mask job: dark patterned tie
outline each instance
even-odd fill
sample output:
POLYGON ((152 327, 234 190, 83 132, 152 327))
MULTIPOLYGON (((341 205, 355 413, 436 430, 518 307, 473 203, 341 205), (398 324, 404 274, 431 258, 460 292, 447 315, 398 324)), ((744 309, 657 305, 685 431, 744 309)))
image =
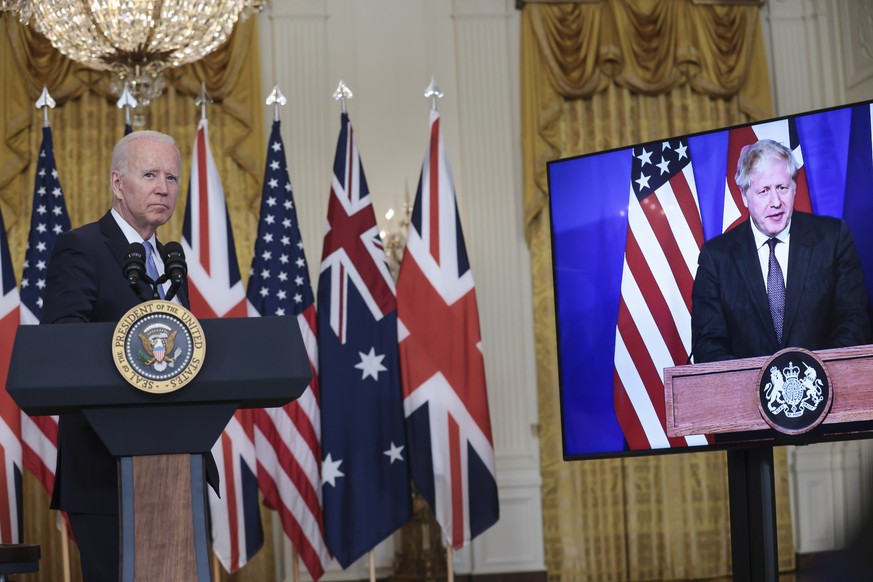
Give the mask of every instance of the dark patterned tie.
MULTIPOLYGON (((144 245, 146 256, 146 271, 148 276, 155 282, 159 277, 153 255, 154 250, 150 242, 144 241, 143 245, 144 245)), ((164 299, 165 295, 164 292, 163 285, 158 285, 157 288, 160 298, 164 299)))
POLYGON ((767 289, 770 309, 772 318, 778 341, 781 342, 782 338, 784 314, 785 302, 785 285, 782 271, 775 254, 775 247, 780 241, 776 238, 770 238, 767 242, 770 248, 768 273, 767 282, 767 289))

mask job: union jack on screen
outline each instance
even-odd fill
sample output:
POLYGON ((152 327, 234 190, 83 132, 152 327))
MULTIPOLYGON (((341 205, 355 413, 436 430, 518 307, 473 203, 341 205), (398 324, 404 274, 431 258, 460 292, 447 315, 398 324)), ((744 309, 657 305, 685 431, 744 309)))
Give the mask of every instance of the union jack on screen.
POLYGON ((423 164, 397 284, 400 349, 404 402, 412 476, 418 490, 428 502, 441 526, 448 545, 459 549, 499 519, 498 491, 476 296, 457 207, 452 174, 444 149, 438 111, 432 110, 430 117, 430 140, 423 164))
POLYGON ((748 211, 743 202, 741 193, 735 181, 736 172, 741 151, 744 146, 753 144, 762 139, 773 139, 789 148, 800 166, 796 180, 795 210, 811 213, 813 212, 805 171, 803 167, 803 154, 795 120, 790 118, 751 125, 733 129, 729 131, 725 188, 725 196, 722 229, 726 232, 741 223, 749 217, 748 211))
POLYGON ((385 257, 372 204, 349 117, 343 112, 334 165, 317 296, 318 308, 319 367, 322 402, 322 472, 325 530, 329 548, 344 569, 404 524, 411 516, 409 473, 398 364, 396 300, 393 281, 385 257))
MULTIPOLYGON (((198 318, 246 317, 246 300, 238 266, 223 187, 209 145, 207 119, 200 121, 194 144, 188 197, 183 224, 182 246, 187 258, 191 312, 198 318)), ((257 465, 254 445, 253 412, 249 408, 236 411, 212 450, 220 475, 220 499, 210 487, 209 500, 212 549, 226 570, 232 574, 246 564, 264 543, 258 503, 257 465)))
MULTIPOLYGON (((58 236, 71 228, 54 158, 51 127, 43 127, 43 138, 36 170, 31 221, 22 277, 20 297, 21 303, 20 311, 21 325, 38 324, 41 312, 45 282, 45 274, 51 253, 58 236)), ((21 413, 21 430, 24 465, 39 481, 48 492, 52 491, 57 452, 57 416, 31 416, 21 413)))
POLYGON ((297 318, 312 369, 313 380, 300 397, 282 407, 254 410, 254 431, 258 470, 258 481, 267 506, 278 512, 284 531, 314 580, 322 576, 331 559, 324 536, 321 483, 321 424, 317 365, 318 357, 315 304, 293 197, 279 121, 273 123, 268 145, 259 223, 247 292, 249 317, 284 316, 297 318))
POLYGON ((667 438, 663 379, 661 372, 665 367, 685 364, 690 350, 691 293, 700 249, 705 240, 688 146, 684 139, 645 144, 634 148, 631 174, 629 182, 628 224, 615 345, 614 397, 616 414, 629 447, 633 449, 662 448, 684 444, 706 444, 706 437, 698 435, 680 438, 667 438))
POLYGON ((6 391, 6 383, 16 331, 20 321, 19 308, 19 295, 13 271, 3 218, 0 214, 0 381, 2 385, 0 389, 0 544, 13 544, 22 542, 23 519, 21 514, 22 506, 22 448, 20 437, 22 413, 6 391))

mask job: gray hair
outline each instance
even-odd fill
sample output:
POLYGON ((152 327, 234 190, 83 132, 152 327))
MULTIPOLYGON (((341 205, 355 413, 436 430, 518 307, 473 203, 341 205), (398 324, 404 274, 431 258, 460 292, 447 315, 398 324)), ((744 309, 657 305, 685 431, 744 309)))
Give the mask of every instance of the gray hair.
POLYGON ((126 174, 128 167, 129 156, 131 145, 136 141, 143 139, 147 139, 172 145, 175 149, 181 167, 181 154, 177 144, 174 138, 166 134, 160 132, 149 130, 142 130, 133 132, 125 136, 117 142, 112 152, 111 165, 111 172, 118 172, 122 177, 126 174))
POLYGON ((796 177, 799 170, 799 165, 791 151, 781 143, 770 139, 762 139, 754 143, 743 147, 739 157, 735 179, 737 185, 743 194, 747 193, 751 184, 752 176, 763 159, 774 157, 780 159, 785 162, 792 181, 796 184, 796 177))

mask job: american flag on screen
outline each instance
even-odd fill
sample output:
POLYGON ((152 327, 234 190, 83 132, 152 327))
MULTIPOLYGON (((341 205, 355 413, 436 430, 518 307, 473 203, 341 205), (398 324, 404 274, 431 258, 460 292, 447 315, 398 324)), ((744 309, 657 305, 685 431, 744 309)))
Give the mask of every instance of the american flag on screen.
POLYGON ((761 139, 771 139, 783 144, 791 150, 800 167, 796 180, 797 184, 795 203, 795 210, 812 213, 812 206, 805 171, 803 167, 803 155, 795 119, 791 118, 753 125, 730 130, 728 141, 728 155, 725 185, 725 195, 722 227, 724 232, 730 230, 748 218, 748 211, 743 203, 741 193, 735 182, 739 156, 743 147, 755 143, 761 139))
MULTIPOLYGON (((35 181, 31 223, 20 289, 21 305, 20 309, 21 325, 38 324, 42 306, 46 270, 53 247, 59 235, 69 230, 71 226, 58 176, 53 151, 52 131, 50 127, 43 127, 43 141, 40 149, 35 181)), ((24 465, 40 482, 48 492, 52 491, 57 452, 57 416, 32 417, 21 413, 21 429, 24 465)))
POLYGON ((662 370, 667 367, 685 364, 690 350, 691 294, 699 253, 704 237, 691 161, 686 140, 674 140, 650 143, 634 148, 628 208, 628 227, 623 267, 614 359, 614 402, 617 417, 629 447, 634 450, 706 443, 704 435, 670 439, 666 434, 664 390, 662 370))
POLYGON ((23 519, 21 514, 22 506, 22 447, 20 437, 22 413, 6 391, 6 383, 16 331, 20 321, 19 308, 19 295, 12 266, 5 228, 2 216, 0 214, 0 383, 0 450, 0 544, 13 544, 22 542, 23 519))
POLYGON ((430 137, 413 208, 406 249, 401 263, 397 289, 401 366, 412 475, 417 488, 428 502, 443 530, 447 544, 456 549, 462 547, 498 520, 499 510, 494 454, 475 290, 457 207, 452 174, 445 152, 438 111, 432 110, 430 117, 430 137))
POLYGON ((405 523, 411 516, 409 472, 398 361, 396 303, 394 284, 384 253, 368 188, 348 115, 343 112, 333 172, 318 291, 319 366, 322 400, 322 475, 325 527, 329 548, 344 569, 405 523))
MULTIPOLYGON (((239 271, 223 187, 209 145, 207 119, 200 121, 194 144, 188 196, 183 225, 182 245, 187 259, 191 312, 199 318, 246 317, 246 298, 239 271)), ((209 498, 212 548, 226 570, 232 574, 246 564, 263 545, 263 533, 260 519, 258 497, 257 466, 254 443, 253 414, 249 408, 236 412, 212 450, 220 475, 220 499, 210 487, 209 498)))
POLYGON ((278 512, 284 531, 314 580, 322 576, 331 559, 324 536, 321 483, 321 425, 317 366, 318 360, 315 305, 293 197, 279 121, 274 121, 268 144, 259 224, 247 292, 249 316, 289 316, 297 319, 312 367, 313 380, 298 399, 280 408, 254 410, 255 445, 258 464, 258 480, 266 505, 278 512))

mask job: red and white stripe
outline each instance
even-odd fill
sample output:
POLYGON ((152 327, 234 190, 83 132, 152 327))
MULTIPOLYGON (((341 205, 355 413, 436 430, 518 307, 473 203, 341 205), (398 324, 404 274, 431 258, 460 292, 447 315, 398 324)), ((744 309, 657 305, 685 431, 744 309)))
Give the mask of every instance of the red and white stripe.
MULTIPOLYGON (((318 380, 318 355, 315 308, 314 304, 297 316, 298 322, 312 369, 313 380, 298 399, 280 408, 259 409, 255 411, 255 444, 258 462, 258 480, 266 505, 277 512, 285 532, 313 579, 318 580, 324 573, 332 558, 324 538, 321 480, 321 425, 318 380)), ((250 315, 258 316, 257 310, 250 308, 250 315)))
POLYGON ((632 186, 629 194, 628 227, 615 348, 615 409, 630 449, 665 448, 682 444, 705 444, 705 436, 692 436, 681 439, 668 438, 665 429, 664 368, 685 363, 690 349, 691 295, 699 251, 704 241, 692 165, 688 164, 661 187, 640 201, 632 186))

